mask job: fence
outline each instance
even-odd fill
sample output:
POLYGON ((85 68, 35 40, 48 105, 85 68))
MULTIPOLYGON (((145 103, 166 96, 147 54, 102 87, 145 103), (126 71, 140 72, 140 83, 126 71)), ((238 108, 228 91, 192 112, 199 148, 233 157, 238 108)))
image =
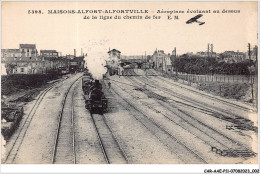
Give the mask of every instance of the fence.
POLYGON ((250 83, 252 84, 257 83, 257 77, 254 75, 250 76, 244 75, 218 75, 220 74, 212 75, 204 75, 186 74, 178 73, 177 77, 175 73, 173 74, 171 74, 179 79, 186 80, 184 81, 189 81, 193 83, 202 82, 221 82, 226 83, 230 82, 239 83, 250 83))

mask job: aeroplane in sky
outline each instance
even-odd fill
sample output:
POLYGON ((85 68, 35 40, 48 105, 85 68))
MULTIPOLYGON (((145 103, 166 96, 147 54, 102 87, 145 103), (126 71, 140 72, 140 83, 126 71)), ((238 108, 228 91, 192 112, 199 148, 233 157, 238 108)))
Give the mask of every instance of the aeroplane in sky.
POLYGON ((200 24, 198 25, 202 25, 206 23, 205 22, 201 22, 196 19, 198 19, 204 15, 200 14, 190 19, 186 22, 186 24, 190 24, 196 22, 200 24))

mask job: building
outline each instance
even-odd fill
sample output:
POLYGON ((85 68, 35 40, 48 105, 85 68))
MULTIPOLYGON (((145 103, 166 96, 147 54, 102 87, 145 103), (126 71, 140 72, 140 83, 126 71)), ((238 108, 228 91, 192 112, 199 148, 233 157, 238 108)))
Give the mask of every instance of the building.
POLYGON ((80 57, 75 57, 72 59, 67 59, 69 62, 70 72, 83 71, 84 69, 85 62, 84 57, 85 56, 78 56, 80 57))
POLYGON ((47 73, 52 71, 56 71, 59 68, 68 68, 70 64, 70 60, 66 58, 64 58, 58 57, 58 52, 55 50, 41 50, 40 53, 41 54, 39 57, 35 44, 20 44, 18 49, 2 49, 1 55, 1 59, 2 69, 6 72, 2 72, 2 75, 11 74, 32 74, 47 73))
POLYGON ((19 58, 14 57, 10 57, 10 58, 4 60, 6 61, 2 62, 5 66, 6 72, 6 74, 35 74, 44 73, 43 62, 43 61, 41 58, 37 57, 17 57, 19 58))
POLYGON ((21 44, 20 43, 19 48, 21 55, 21 57, 35 57, 39 54, 38 53, 36 49, 36 45, 34 44, 21 44))
POLYGON ((204 51, 206 52, 201 51, 199 52, 197 52, 196 55, 202 57, 213 57, 213 58, 217 57, 217 53, 215 52, 210 52, 204 51))
POLYGON ((111 50, 109 50, 108 53, 109 56, 107 61, 106 62, 106 66, 109 74, 111 75, 120 74, 120 70, 121 56, 121 52, 119 50, 113 49, 111 50))
POLYGON ((133 55, 127 56, 121 55, 120 65, 124 68, 149 68, 149 64, 146 56, 142 55, 133 55))
POLYGON ((12 58, 24 57, 22 58, 27 57, 36 57, 38 52, 37 53, 36 45, 34 44, 20 44, 19 47, 19 49, 1 49, 1 58, 7 58, 14 57, 12 58))
POLYGON ((21 57, 21 54, 19 49, 1 49, 1 58, 17 57, 21 57))
POLYGON ((73 59, 77 56, 71 55, 66 55, 65 57, 68 59, 73 59))
POLYGON ((235 63, 244 61, 246 58, 246 54, 242 52, 236 51, 238 52, 232 51, 226 51, 222 53, 221 54, 220 61, 223 61, 227 63, 235 63))
POLYGON ((57 58, 58 56, 58 52, 55 50, 40 50, 40 55, 46 57, 54 57, 52 58, 56 57, 57 58))
POLYGON ((250 53, 250 58, 249 56, 249 52, 247 51, 245 58, 246 59, 251 59, 249 60, 257 61, 258 52, 258 48, 256 45, 250 53))
POLYGON ((169 54, 164 53, 164 51, 162 50, 157 50, 156 48, 156 50, 153 54, 150 60, 150 64, 151 63, 153 64, 153 68, 164 71, 165 72, 173 71, 172 70, 172 62, 170 57, 172 56, 169 54))
POLYGON ((108 52, 109 56, 109 60, 107 61, 107 65, 113 67, 118 67, 120 63, 121 52, 115 49, 110 50, 108 52))
POLYGON ((1 58, 1 68, 6 72, 2 72, 2 75, 15 74, 32 74, 47 73, 55 71, 55 72, 59 72, 59 69, 65 69, 63 68, 69 69, 69 67, 74 67, 76 71, 83 71, 85 62, 84 60, 84 56, 77 57, 69 55, 70 56, 59 57, 57 50, 40 50, 40 54, 39 56, 35 44, 20 44, 18 49, 2 49, 1 58))
POLYGON ((141 63, 146 61, 146 60, 145 56, 139 55, 131 55, 129 56, 121 55, 120 59, 121 63, 127 62, 130 63, 141 63))

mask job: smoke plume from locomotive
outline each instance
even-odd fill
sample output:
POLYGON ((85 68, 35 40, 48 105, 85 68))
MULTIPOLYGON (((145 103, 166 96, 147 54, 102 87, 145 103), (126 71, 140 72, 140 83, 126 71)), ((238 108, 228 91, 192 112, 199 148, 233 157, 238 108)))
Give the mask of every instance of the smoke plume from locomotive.
POLYGON ((92 75, 94 79, 102 79, 103 75, 107 72, 107 68, 103 66, 107 65, 106 64, 106 60, 108 59, 108 54, 105 52, 100 52, 96 53, 88 53, 86 60, 87 67, 89 71, 92 75))

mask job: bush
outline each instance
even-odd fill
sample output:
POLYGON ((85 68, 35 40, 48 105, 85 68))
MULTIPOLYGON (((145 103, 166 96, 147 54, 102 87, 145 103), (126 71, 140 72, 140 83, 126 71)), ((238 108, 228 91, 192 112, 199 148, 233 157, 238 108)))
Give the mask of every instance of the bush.
POLYGON ((2 76, 1 84, 2 88, 2 95, 8 95, 16 92, 20 90, 24 90, 29 89, 36 88, 40 87, 45 84, 49 81, 59 78, 59 75, 55 73, 50 73, 48 74, 14 74, 10 75, 2 76))
POLYGON ((245 83, 230 83, 212 82, 203 82, 205 83, 200 83, 198 87, 201 90, 213 93, 227 98, 231 98, 239 100, 246 95, 248 90, 250 89, 250 85, 245 83))
MULTIPOLYGON (((254 67, 255 69, 255 64, 253 61, 247 60, 242 62, 234 63, 217 62, 214 58, 208 58, 196 56, 190 56, 185 54, 177 58, 173 59, 173 67, 179 71, 182 72, 194 74, 226 74, 249 75, 250 73, 249 69, 250 67, 254 67)), ((254 74, 256 73, 254 72, 250 72, 254 74)))

